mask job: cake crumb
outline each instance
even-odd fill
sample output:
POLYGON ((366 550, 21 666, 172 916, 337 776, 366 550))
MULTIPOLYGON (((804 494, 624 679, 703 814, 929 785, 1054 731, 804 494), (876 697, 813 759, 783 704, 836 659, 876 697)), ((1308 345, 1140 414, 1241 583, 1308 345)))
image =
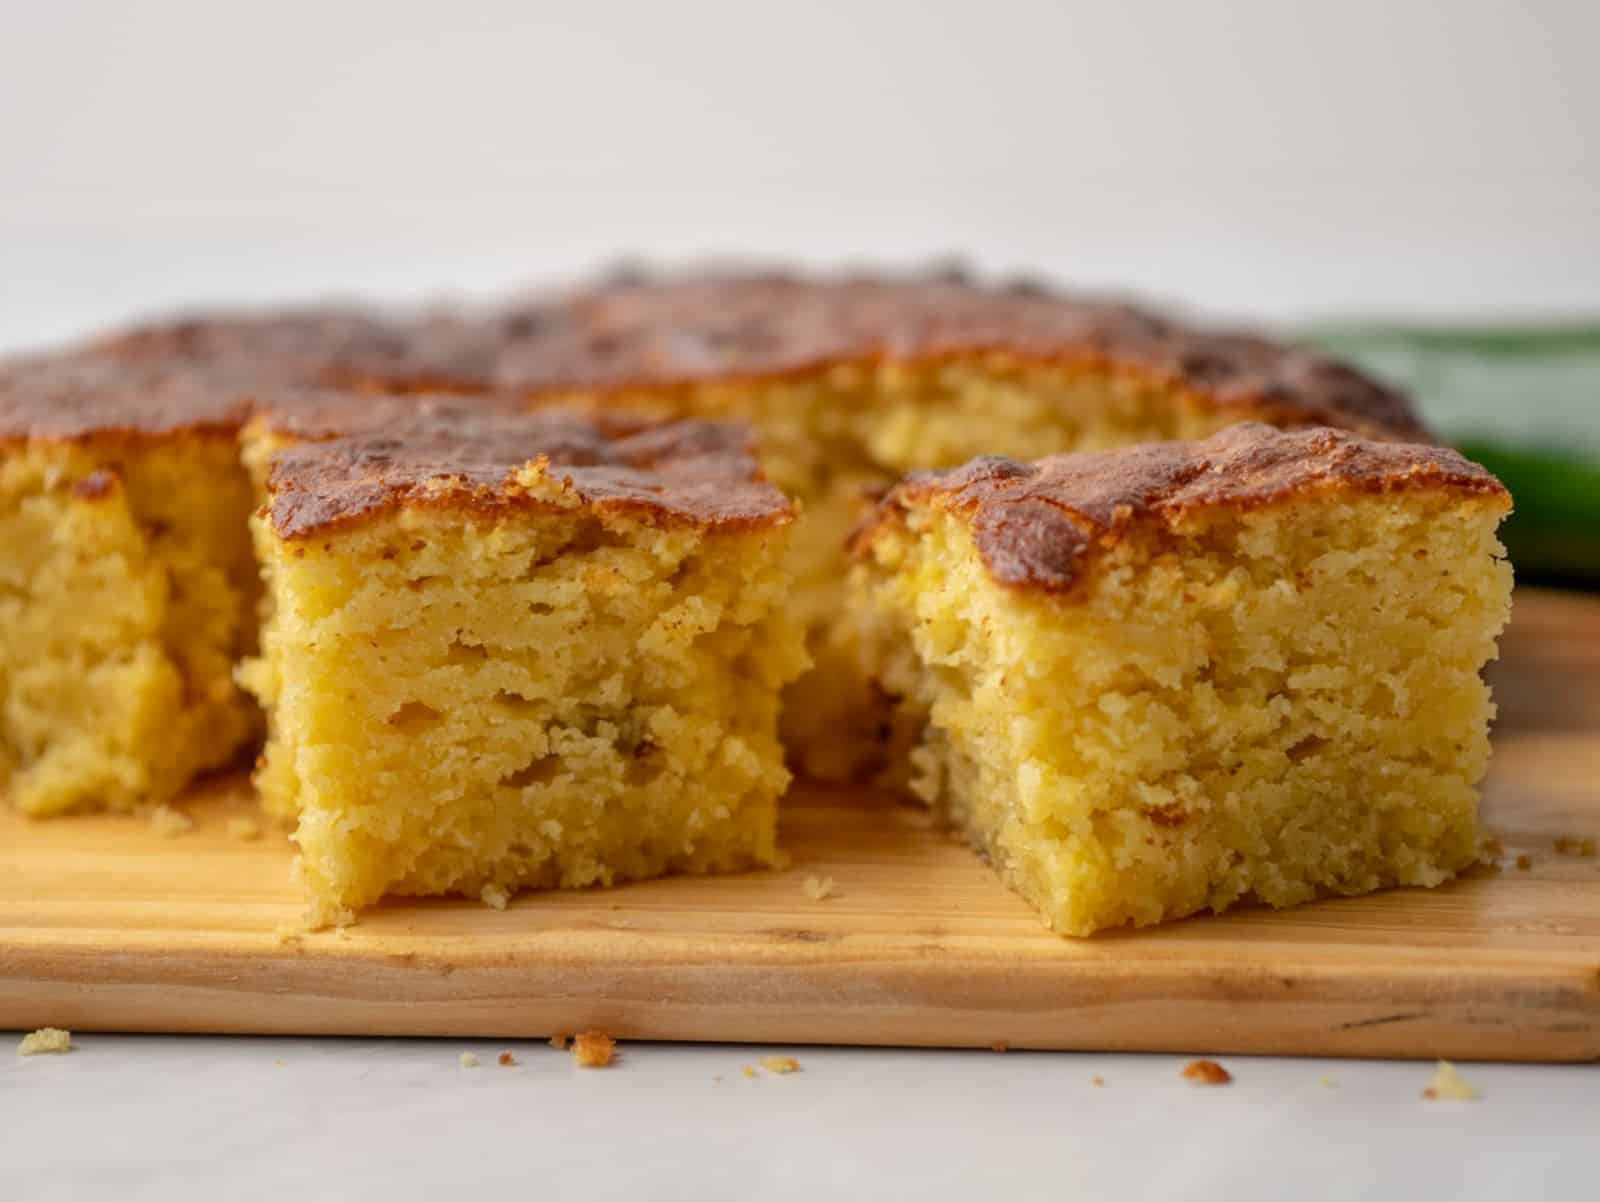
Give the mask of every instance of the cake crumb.
POLYGON ((997 1053, 1005 1053, 1009 1051, 1009 1043, 1004 1040, 996 1040, 990 1046, 990 1050, 997 1053))
POLYGON ((781 1075, 785 1075, 799 1071, 801 1066, 797 1059, 788 1056, 770 1055, 761 1058, 760 1064, 770 1072, 781 1075))
POLYGON ((612 1063, 615 1045, 615 1041, 603 1032, 596 1030, 589 1030, 578 1034, 574 1037, 571 1050, 574 1060, 579 1067, 588 1068, 606 1067, 612 1063))
POLYGON ((1199 1059, 1188 1063, 1182 1071, 1183 1078, 1196 1085, 1215 1086, 1229 1084, 1232 1080, 1231 1074, 1222 1066, 1213 1060, 1199 1059))
POLYGON ((459 1062, 459 1066, 464 1069, 477 1067, 481 1064, 477 1055, 469 1051, 460 1053, 459 1062))
POLYGON ((1532 864, 1532 860, 1527 854, 1522 854, 1517 856, 1515 863, 1517 869, 1523 871, 1531 870, 1532 864))
POLYGON ((564 1050, 568 1047, 569 1037, 563 1034, 557 1034, 551 1036, 548 1040, 549 1046, 557 1050, 564 1050))
POLYGON ((150 825, 157 835, 164 838, 172 838, 184 834, 193 828, 195 822, 186 814, 170 806, 163 804, 153 807, 149 812, 150 825))
POLYGON ((509 1051, 501 1051, 497 1058, 497 1063, 501 1066, 514 1066, 518 1063, 513 1054, 509 1051))
POLYGON ((754 1079, 758 1077, 759 1073, 753 1065, 749 1064, 745 1064, 742 1068, 743 1075, 747 1078, 754 1079))
POLYGON ((226 826, 226 833, 232 838, 242 841, 254 841, 262 836, 263 830, 259 821, 249 816, 236 816, 228 819, 226 826))
POLYGON ((822 901, 834 895, 834 885, 833 878, 827 877, 809 876, 804 882, 803 891, 807 897, 814 901, 822 901))
POLYGON ((1105 1085, 1105 1081, 1103 1077, 1095 1074, 1090 1081, 1091 1085, 1095 1087, 1102 1087, 1105 1085))
POLYGON ((18 1045, 18 1054, 24 1056, 43 1054, 57 1054, 69 1052, 72 1046, 71 1035, 68 1030, 51 1027, 43 1027, 25 1035, 18 1045))
POLYGON ((1559 854, 1591 858, 1597 855, 1597 847, 1596 840, 1590 837, 1562 836, 1554 840, 1554 850, 1559 854))
POLYGON ((496 910, 503 911, 507 909, 510 898, 509 892, 503 887, 494 883, 483 885, 480 891, 480 900, 486 905, 496 910))
POLYGON ((1428 1085, 1422 1092, 1422 1097, 1429 1100, 1444 1100, 1463 1101, 1478 1100, 1481 1095, 1458 1072, 1453 1063, 1441 1060, 1438 1064, 1434 1075, 1428 1085))

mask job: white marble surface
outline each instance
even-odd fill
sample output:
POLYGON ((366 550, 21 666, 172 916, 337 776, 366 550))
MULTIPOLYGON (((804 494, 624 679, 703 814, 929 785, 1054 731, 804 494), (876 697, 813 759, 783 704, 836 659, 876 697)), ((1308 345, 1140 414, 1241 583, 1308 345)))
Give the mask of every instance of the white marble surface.
POLYGON ((1432 1072, 1430 1064, 1224 1057, 1235 1083, 1206 1090, 1180 1080, 1184 1057, 625 1044, 614 1068, 583 1071, 544 1044, 81 1035, 67 1056, 0 1057, 0 1198, 15 1202, 51 1199, 509 1198, 1119 1198, 1225 1198, 1233 1202, 1294 1198, 1600 1198, 1600 1068, 1462 1065, 1483 1096, 1473 1103, 1428 1102, 1419 1097, 1432 1072), (801 1072, 747 1079, 741 1067, 775 1051, 798 1056, 801 1072), (520 1063, 501 1068, 494 1058, 509 1047, 520 1063), (459 1067, 465 1050, 477 1053, 481 1067, 459 1067))

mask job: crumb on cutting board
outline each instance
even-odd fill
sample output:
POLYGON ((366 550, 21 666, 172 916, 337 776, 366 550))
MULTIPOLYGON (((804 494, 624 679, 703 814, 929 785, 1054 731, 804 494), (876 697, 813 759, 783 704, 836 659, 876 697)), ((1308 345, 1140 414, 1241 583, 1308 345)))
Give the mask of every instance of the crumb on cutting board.
POLYGON ((255 818, 247 816, 235 816, 228 819, 225 828, 228 835, 232 838, 242 841, 253 841, 259 839, 264 832, 260 822, 255 818))
POLYGON ((69 1052, 72 1047, 71 1033, 65 1029, 50 1027, 43 1027, 24 1035, 18 1046, 18 1055, 27 1056, 41 1054, 57 1054, 69 1052))
POLYGON ((187 814, 168 805, 162 804, 151 808, 149 812, 149 823, 156 834, 164 838, 176 837, 185 833, 193 828, 194 822, 187 814))
POLYGON ((801 1066, 798 1060, 793 1057, 777 1055, 769 1055, 761 1058, 761 1066, 771 1073, 784 1075, 800 1071, 801 1066))
POLYGON ((478 1056, 474 1052, 467 1051, 461 1053, 459 1057, 459 1065, 462 1069, 479 1067, 480 1063, 478 1056))
POLYGON ((1481 1094, 1460 1075, 1453 1063, 1441 1060, 1438 1063, 1433 1077, 1422 1092, 1422 1098, 1429 1100, 1471 1101, 1479 1099, 1481 1094))
POLYGON ((1484 839, 1480 846, 1481 854, 1480 858, 1482 862, 1491 863, 1505 855, 1505 847, 1503 841, 1497 837, 1490 836, 1484 839))
POLYGON ((1554 849, 1558 854, 1590 858, 1597 855, 1597 842, 1593 837, 1563 836, 1555 839, 1553 843, 1554 849))
POLYGON ((834 896, 834 879, 826 876, 820 877, 812 875, 806 878, 803 887, 803 891, 808 898, 814 901, 821 901, 834 896))
POLYGON ((1207 1086, 1225 1085, 1232 1082, 1231 1074, 1217 1062, 1207 1059, 1197 1059, 1188 1063, 1182 1071, 1182 1077, 1193 1084, 1207 1086))
POLYGON ((494 909, 502 911, 507 909, 510 898, 509 892, 503 887, 497 884, 491 883, 483 886, 480 892, 480 900, 486 905, 494 909))
POLYGON ((597 1030, 590 1030, 577 1034, 573 1039, 571 1051, 576 1065, 583 1068, 597 1068, 610 1066, 613 1061, 615 1042, 609 1035, 597 1030))

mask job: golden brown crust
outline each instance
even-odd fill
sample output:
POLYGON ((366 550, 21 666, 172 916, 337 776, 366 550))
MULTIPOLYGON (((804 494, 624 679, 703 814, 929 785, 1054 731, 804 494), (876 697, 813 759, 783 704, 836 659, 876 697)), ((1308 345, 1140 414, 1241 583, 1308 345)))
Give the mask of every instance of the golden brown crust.
POLYGON ((270 521, 278 536, 291 541, 406 506, 425 505, 487 514, 550 505, 549 497, 523 488, 516 477, 529 464, 544 459, 550 478, 563 481, 566 492, 591 508, 628 511, 648 521, 721 529, 781 524, 792 518, 792 504, 760 475, 748 431, 737 425, 698 421, 658 423, 619 416, 594 417, 559 411, 513 414, 451 411, 440 414, 417 413, 379 429, 290 447, 275 455, 268 479, 270 521))
POLYGON ((137 327, 75 348, 0 362, 0 440, 125 441, 160 438, 183 432, 231 434, 258 409, 261 397, 328 385, 354 384, 385 367, 422 381, 428 373, 409 364, 421 355, 443 374, 450 359, 438 344, 454 340, 455 321, 442 317, 405 321, 389 320, 355 310, 327 309, 186 319, 137 327))
MULTIPOLYGON (((440 359, 430 376, 465 379, 482 370, 479 385, 516 391, 664 389, 695 382, 772 377, 819 371, 844 362, 929 362, 996 353, 1023 360, 1133 376, 1153 385, 1181 390, 1196 404, 1285 424, 1331 425, 1418 441, 1428 437, 1406 398, 1353 369, 1309 350, 1246 334, 1201 331, 1128 305, 1065 295, 1033 286, 989 287, 946 276, 811 278, 785 275, 711 274, 684 278, 619 282, 509 310, 475 330, 461 325, 434 338, 431 352, 440 359)), ((421 349, 411 362, 420 370, 429 353, 421 349)), ((387 369, 378 364, 369 375, 383 377, 387 369)))
POLYGON ((852 540, 856 555, 864 556, 876 536, 913 506, 933 506, 959 513, 971 524, 978 550, 992 579, 1009 586, 1063 594, 1082 578, 1097 552, 1111 546, 1135 525, 1170 527, 1201 510, 1248 510, 1297 497, 1331 492, 1375 494, 1427 490, 1490 498, 1509 507, 1509 494, 1493 475, 1451 450, 1433 446, 1374 441, 1333 429, 1282 431, 1260 423, 1241 423, 1198 443, 1155 443, 1102 453, 1057 455, 1029 463, 988 455, 946 472, 914 472, 889 492, 852 540))

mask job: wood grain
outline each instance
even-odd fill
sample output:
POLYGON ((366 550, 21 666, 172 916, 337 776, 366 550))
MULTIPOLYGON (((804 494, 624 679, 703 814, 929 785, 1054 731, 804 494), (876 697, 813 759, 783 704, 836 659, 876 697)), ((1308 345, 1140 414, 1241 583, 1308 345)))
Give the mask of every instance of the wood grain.
POLYGON ((246 843, 226 833, 227 818, 251 812, 244 786, 222 781, 186 803, 196 829, 165 839, 140 819, 99 817, 40 823, 0 816, 0 1026, 122 1030, 528 1037, 597 1026, 625 1039, 1056 1048, 1538 1060, 1600 1059, 1600 859, 1555 853, 1558 836, 1600 836, 1600 714, 1587 708, 1600 638, 1600 600, 1523 594, 1499 675, 1504 720, 1485 803, 1487 827, 1505 842, 1505 863, 1434 891, 1407 890, 1277 912, 1254 910, 1077 941, 1054 937, 965 849, 936 832, 920 810, 846 792, 800 788, 786 812, 789 870, 727 878, 664 880, 607 891, 529 895, 501 914, 474 902, 445 900, 381 906, 348 931, 282 939, 274 930, 296 920, 301 905, 288 876, 292 850, 280 836, 246 843), (807 876, 831 876, 836 895, 815 902, 802 889, 807 876))

